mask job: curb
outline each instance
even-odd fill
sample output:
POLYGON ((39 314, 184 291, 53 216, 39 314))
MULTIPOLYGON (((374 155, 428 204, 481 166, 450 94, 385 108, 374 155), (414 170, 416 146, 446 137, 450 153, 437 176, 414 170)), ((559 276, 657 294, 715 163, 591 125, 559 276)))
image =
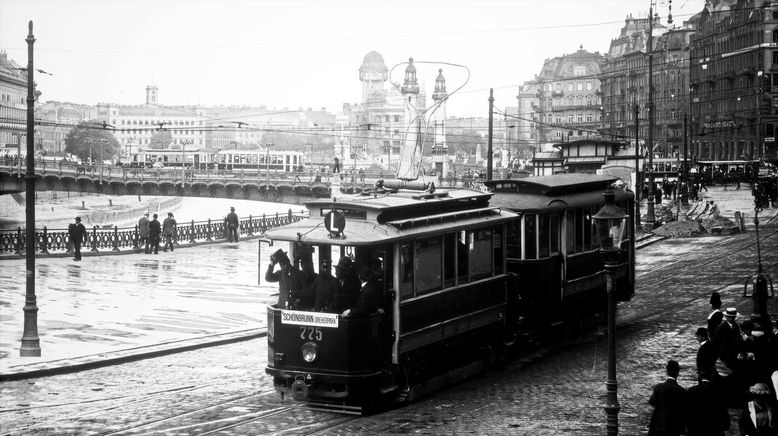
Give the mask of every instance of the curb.
POLYGON ((23 380, 54 375, 71 373, 115 365, 202 348, 222 345, 260 338, 267 336, 267 329, 252 329, 213 334, 192 338, 172 341, 96 354, 29 364, 24 363, 11 366, 4 373, 0 373, 0 382, 23 380))

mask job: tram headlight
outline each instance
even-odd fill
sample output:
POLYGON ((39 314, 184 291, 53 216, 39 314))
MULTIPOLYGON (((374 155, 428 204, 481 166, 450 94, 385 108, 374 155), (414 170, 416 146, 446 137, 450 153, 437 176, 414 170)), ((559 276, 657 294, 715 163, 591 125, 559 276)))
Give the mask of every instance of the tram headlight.
POLYGON ((318 347, 315 343, 311 342, 307 342, 302 345, 301 349, 303 358, 306 362, 311 363, 317 358, 318 351, 318 347))

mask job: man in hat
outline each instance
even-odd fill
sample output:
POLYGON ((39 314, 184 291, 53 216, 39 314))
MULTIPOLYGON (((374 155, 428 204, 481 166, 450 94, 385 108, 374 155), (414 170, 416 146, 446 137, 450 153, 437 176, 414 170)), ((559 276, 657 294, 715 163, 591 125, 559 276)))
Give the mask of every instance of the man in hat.
POLYGON ((713 347, 717 354, 719 361, 724 365, 720 365, 722 375, 730 375, 735 371, 737 364, 737 356, 740 351, 742 340, 740 328, 736 321, 737 311, 735 307, 729 307, 724 313, 724 321, 717 328, 712 339, 713 347))
POLYGON ((341 312, 354 306, 358 300, 361 285, 359 280, 353 270, 353 263, 348 256, 344 256, 339 261, 335 267, 335 276, 338 282, 338 289, 334 296, 331 309, 335 312, 341 312))
POLYGON ((230 207, 230 212, 226 218, 226 224, 227 236, 228 242, 238 242, 238 234, 239 220, 234 207, 230 207))
POLYGON ((87 235, 85 227, 81 222, 81 219, 78 215, 75 219, 75 223, 70 225, 68 229, 69 231, 69 236, 74 246, 74 261, 81 261, 82 258, 81 253, 81 244, 87 240, 87 235))
POLYGON ((686 428, 685 422, 687 401, 685 389, 678 385, 677 380, 680 371, 680 367, 677 361, 673 360, 669 360, 666 366, 667 380, 653 387, 653 392, 649 400, 649 404, 655 407, 650 420, 648 436, 673 436, 680 435, 686 428))
POLYGON ((171 253, 174 250, 173 241, 176 235, 177 227, 177 223, 174 217, 172 212, 168 212, 168 217, 164 220, 162 225, 163 233, 165 238, 164 251, 167 251, 169 245, 171 253))
POLYGON ((711 295, 710 299, 710 303, 712 310, 707 319, 707 328, 709 335, 713 335, 715 333, 716 329, 723 319, 723 313, 721 309, 722 304, 720 294, 714 291, 711 295))
POLYGON ((364 260, 358 265, 358 277, 361 283, 359 294, 356 304, 351 308, 346 310, 341 314, 344 316, 362 316, 374 313, 381 308, 383 301, 383 296, 382 291, 375 279, 372 269, 372 261, 364 260))
POLYGON ((293 284, 293 271, 297 271, 292 266, 288 257, 283 250, 279 249, 270 256, 271 263, 269 265, 265 275, 266 282, 279 282, 279 287, 278 300, 275 308, 285 309, 289 307, 290 294, 293 284), (275 265, 280 265, 279 271, 274 271, 275 265))
POLYGON ((139 219, 138 226, 139 243, 139 247, 143 248, 145 254, 149 254, 149 212, 145 211, 144 215, 139 219))
POLYGON ((149 241, 153 248, 154 254, 158 254, 161 232, 161 226, 158 220, 158 215, 153 213, 153 219, 149 223, 149 241))
POLYGON ((333 303, 334 298, 340 287, 339 280, 332 276, 331 269, 331 260, 325 259, 320 262, 320 267, 319 272, 313 284, 312 289, 314 297, 314 311, 328 311, 333 303))
POLYGON ((778 434, 778 413, 771 398, 771 393, 768 386, 764 383, 757 383, 749 388, 748 399, 742 410, 738 423, 739 428, 742 435, 766 436, 778 434))

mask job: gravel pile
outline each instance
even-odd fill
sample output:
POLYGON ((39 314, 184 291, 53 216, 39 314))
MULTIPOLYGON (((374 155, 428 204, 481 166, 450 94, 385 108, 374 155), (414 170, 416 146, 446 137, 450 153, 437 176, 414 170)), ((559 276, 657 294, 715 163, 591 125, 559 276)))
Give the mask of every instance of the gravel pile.
POLYGON ((699 223, 693 220, 686 220, 684 221, 676 221, 670 222, 654 230, 654 235, 672 238, 683 237, 693 237, 703 235, 707 233, 705 228, 699 223))
POLYGON ((710 231, 711 228, 716 227, 726 228, 733 227, 739 227, 736 223, 730 219, 719 215, 712 216, 714 217, 703 219, 700 224, 706 231, 710 231))

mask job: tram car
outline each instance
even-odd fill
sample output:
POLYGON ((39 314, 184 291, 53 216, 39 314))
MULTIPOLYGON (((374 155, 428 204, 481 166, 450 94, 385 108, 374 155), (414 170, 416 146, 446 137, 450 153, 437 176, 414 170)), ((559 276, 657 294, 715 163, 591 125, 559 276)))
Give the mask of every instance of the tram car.
POLYGON ((236 170, 267 171, 265 170, 284 172, 299 172, 304 170, 303 161, 303 153, 296 151, 240 150, 222 150, 215 154, 214 158, 219 169, 236 170))
POLYGON ((214 154, 201 150, 192 150, 148 149, 133 153, 127 166, 131 168, 152 168, 156 167, 169 168, 181 168, 183 161, 187 167, 202 170, 214 168, 214 154))
MULTIPOLYGON (((581 321, 606 310, 602 262, 596 260, 591 216, 604 204, 602 193, 616 178, 572 175, 556 179, 537 177, 535 183, 521 183, 530 179, 488 182, 493 192, 459 189, 436 192, 432 183, 392 181, 378 182, 372 191, 351 197, 308 202, 309 218, 264 233, 270 244, 288 243, 289 270, 318 266, 316 282, 328 280, 333 264, 338 284, 329 304, 320 304, 317 284, 305 304, 292 288, 290 298, 268 306, 268 361, 266 369, 280 394, 319 407, 357 413, 387 403, 408 401, 484 370, 505 353, 528 346, 533 335, 568 326, 582 327, 581 321), (346 299, 350 281, 356 280, 350 265, 357 265, 357 296, 346 299), (368 293, 380 296, 365 310, 368 293)), ((620 277, 625 299, 632 294, 635 270, 630 267, 620 277)), ((632 198, 630 193, 619 192, 617 199, 627 213, 632 198)), ((634 242, 627 243, 631 247, 623 262, 634 263, 634 242)), ((270 274, 278 267, 270 264, 266 273, 270 274)))

